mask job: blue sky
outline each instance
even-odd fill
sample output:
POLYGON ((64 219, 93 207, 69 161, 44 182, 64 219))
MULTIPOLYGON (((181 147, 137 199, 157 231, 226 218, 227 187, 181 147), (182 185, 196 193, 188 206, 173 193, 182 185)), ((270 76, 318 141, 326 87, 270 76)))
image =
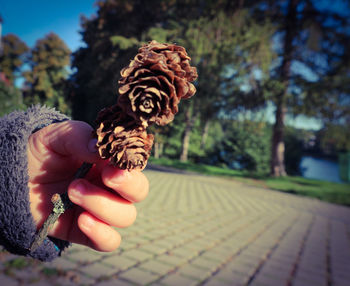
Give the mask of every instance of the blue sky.
POLYGON ((33 47, 38 39, 42 38, 50 32, 54 32, 61 37, 72 51, 76 50, 81 44, 81 37, 79 33, 80 27, 80 16, 83 15, 90 17, 96 10, 94 4, 97 0, 50 0, 0 0, 0 14, 3 20, 2 34, 14 33, 22 39, 29 47, 33 47))

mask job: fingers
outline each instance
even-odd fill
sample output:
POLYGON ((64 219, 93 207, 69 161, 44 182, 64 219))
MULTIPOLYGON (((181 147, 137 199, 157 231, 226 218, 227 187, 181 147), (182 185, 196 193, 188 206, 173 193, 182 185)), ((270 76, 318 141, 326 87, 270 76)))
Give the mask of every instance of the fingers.
POLYGON ((98 219, 110 225, 117 227, 126 227, 131 225, 135 221, 137 213, 134 205, 125 199, 116 194, 92 184, 86 180, 80 179, 72 182, 68 189, 68 195, 72 202, 80 206, 98 219))
POLYGON ((142 172, 138 171, 131 171, 121 170, 115 167, 106 164, 102 171, 102 180, 105 185, 110 188, 116 191, 123 197, 128 200, 132 202, 139 202, 143 200, 147 195, 149 191, 149 183, 147 178, 142 172))
POLYGON ((29 180, 32 182, 45 184, 70 179, 80 166, 84 162, 96 163, 102 161, 101 160, 95 147, 96 141, 93 137, 93 128, 86 123, 79 121, 66 121, 64 122, 52 124, 32 134, 29 138, 27 151, 29 180))
POLYGON ((70 209, 63 214, 50 230, 49 235, 56 238, 87 246, 92 248, 98 251, 102 251, 106 252, 113 251, 120 245, 121 237, 119 233, 109 225, 95 217, 81 208, 77 206, 72 209, 70 209))
POLYGON ((42 132, 41 140, 45 146, 62 156, 73 156, 77 158, 82 162, 82 161, 93 163, 99 160, 99 156, 96 148, 95 147, 96 143, 96 139, 92 139, 93 128, 85 122, 69 120, 61 123, 52 124, 45 128, 41 130, 42 132))
POLYGON ((121 238, 120 234, 111 227, 105 223, 99 220, 95 217, 87 212, 82 212, 78 218, 78 225, 80 229, 86 236, 87 240, 82 243, 98 251, 103 251, 107 252, 115 250, 119 246, 121 242, 121 238))

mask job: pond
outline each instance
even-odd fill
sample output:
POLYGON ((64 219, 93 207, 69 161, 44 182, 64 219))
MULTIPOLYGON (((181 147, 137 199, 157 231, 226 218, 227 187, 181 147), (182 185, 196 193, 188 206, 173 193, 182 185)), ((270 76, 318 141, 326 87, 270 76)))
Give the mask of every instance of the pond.
POLYGON ((318 158, 310 156, 304 156, 301 161, 302 176, 306 178, 324 180, 334 182, 343 182, 340 178, 339 171, 339 167, 338 163, 330 160, 318 158))

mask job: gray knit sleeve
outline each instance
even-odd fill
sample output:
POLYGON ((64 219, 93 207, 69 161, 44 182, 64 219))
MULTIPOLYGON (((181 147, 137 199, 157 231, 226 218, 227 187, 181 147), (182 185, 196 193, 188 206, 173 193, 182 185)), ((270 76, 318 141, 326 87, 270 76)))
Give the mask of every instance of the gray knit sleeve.
POLYGON ((42 245, 33 252, 29 252, 28 249, 35 236, 36 230, 35 223, 30 211, 28 179, 27 145, 29 136, 36 131, 52 123, 66 121, 69 118, 53 109, 36 105, 29 108, 25 111, 16 111, 0 118, 0 244, 11 253, 28 256, 44 261, 49 261, 60 255, 62 250, 70 244, 68 242, 52 238, 46 239, 42 245))

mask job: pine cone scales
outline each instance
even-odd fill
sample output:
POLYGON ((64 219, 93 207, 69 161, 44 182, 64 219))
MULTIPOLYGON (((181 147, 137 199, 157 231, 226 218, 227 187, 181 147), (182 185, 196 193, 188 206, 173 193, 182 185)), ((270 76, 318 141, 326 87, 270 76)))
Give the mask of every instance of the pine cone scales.
POLYGON ((178 110, 178 104, 181 98, 188 98, 195 94, 196 89, 191 82, 197 78, 196 68, 190 66, 189 62, 190 58, 187 54, 184 48, 173 44, 161 44, 153 41, 148 44, 140 48, 138 53, 128 66, 121 71, 121 74, 118 103, 125 108, 125 112, 146 127, 150 123, 155 123, 159 125, 164 125, 172 121, 174 116, 178 110))
POLYGON ((117 104, 109 108, 101 110, 98 115, 97 122, 99 126, 96 132, 98 141, 97 145, 101 158, 106 159, 110 158, 112 164, 122 169, 143 169, 146 165, 153 143, 153 135, 147 134, 146 129, 151 124, 165 125, 173 120, 174 116, 178 111, 178 105, 181 99, 193 96, 196 90, 192 83, 197 77, 196 68, 189 65, 190 58, 183 47, 171 44, 161 44, 153 41, 139 48, 139 52, 126 68, 122 69, 117 104))
POLYGON ((110 158, 112 164, 117 166, 122 169, 143 169, 147 162, 153 143, 153 135, 149 134, 141 128, 127 130, 120 126, 117 126, 116 128, 100 133, 100 138, 103 143, 99 146, 100 156, 105 159, 110 158))

